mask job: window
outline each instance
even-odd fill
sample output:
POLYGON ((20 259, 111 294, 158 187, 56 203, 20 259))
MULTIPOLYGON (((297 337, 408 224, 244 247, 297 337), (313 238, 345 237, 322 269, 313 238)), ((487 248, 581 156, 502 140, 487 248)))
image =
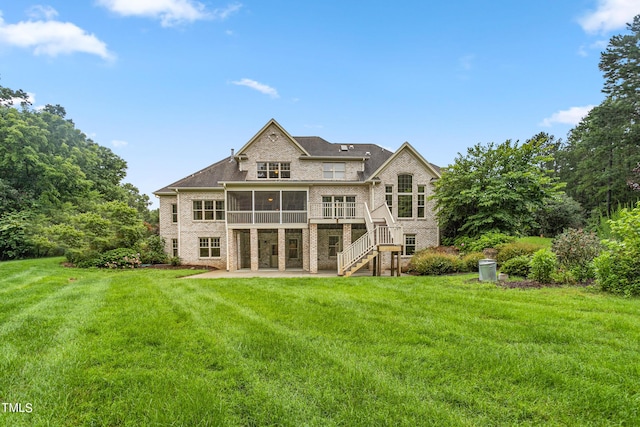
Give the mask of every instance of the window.
POLYGON ((291 259, 298 259, 299 257, 298 244, 298 239, 289 239, 288 244, 288 258, 291 259))
POLYGON ((177 223, 178 221, 178 213, 177 204, 173 204, 171 205, 172 217, 172 223, 177 223))
POLYGON ((388 207, 391 212, 392 212, 393 202, 393 186, 391 185, 386 185, 385 188, 385 200, 388 207))
POLYGON ((328 245, 328 256, 331 257, 337 257, 337 253, 341 251, 341 236, 333 235, 334 236, 329 236, 328 245))
POLYGON ((224 220, 225 218, 225 204, 224 200, 219 200, 215 201, 215 219, 218 220, 224 220))
POLYGON ((204 238, 199 238, 199 254, 200 258, 207 258, 220 257, 220 237, 206 237, 204 238))
POLYGON ((177 257, 178 255, 178 239, 174 239, 176 238, 172 239, 172 255, 173 257, 177 257))
POLYGON ((412 176, 407 174, 403 175, 398 175, 398 218, 409 218, 413 216, 413 193, 412 176))
POLYGON ((404 255, 412 255, 415 253, 416 247, 416 235, 414 234, 408 234, 404 235, 404 255))
POLYGON ((289 179, 291 175, 290 174, 290 163, 286 162, 257 162, 257 178, 262 179, 289 179))
POLYGON ((193 200, 193 220, 205 220, 209 221, 216 220, 224 220, 225 216, 224 201, 204 200, 193 200))
POLYGON ((323 179, 345 179, 346 171, 346 166, 344 162, 327 162, 323 164, 323 179))
POLYGON ((416 188, 418 188, 417 193, 418 191, 417 198, 417 217, 420 218, 424 218, 426 213, 425 206, 425 187, 424 185, 420 185, 416 188))

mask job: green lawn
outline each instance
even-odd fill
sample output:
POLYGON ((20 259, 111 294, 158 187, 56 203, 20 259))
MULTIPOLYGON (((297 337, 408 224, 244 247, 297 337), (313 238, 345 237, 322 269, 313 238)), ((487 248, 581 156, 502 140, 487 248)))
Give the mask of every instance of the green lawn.
POLYGON ((60 268, 58 259, 0 263, 0 401, 31 409, 17 414, 0 405, 0 426, 67 425, 128 426, 269 425, 366 426, 387 425, 482 426, 493 425, 640 425, 640 300, 615 297, 582 288, 552 288, 533 290, 507 290, 469 280, 477 275, 423 278, 419 277, 183 280, 175 277, 193 272, 159 270, 103 271, 60 268))

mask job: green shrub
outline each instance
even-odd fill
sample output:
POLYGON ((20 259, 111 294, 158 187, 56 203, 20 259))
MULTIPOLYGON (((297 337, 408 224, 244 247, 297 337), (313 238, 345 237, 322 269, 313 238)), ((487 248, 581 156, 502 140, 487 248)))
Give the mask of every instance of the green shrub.
POLYGON ((634 209, 622 209, 617 212, 618 218, 609 222, 611 237, 616 240, 604 241, 606 248, 594 261, 596 281, 602 290, 625 295, 640 295, 640 201, 634 209))
POLYGON ((104 253, 100 256, 98 267, 115 269, 126 268, 136 268, 141 265, 140 256, 135 250, 127 248, 119 248, 104 253))
POLYGON ((175 266, 180 266, 182 262, 179 256, 173 256, 168 259, 170 265, 175 266))
POLYGON ((611 245, 610 250, 602 252, 593 262, 595 272, 596 282, 601 290, 621 295, 632 296, 640 295, 640 262, 638 257, 640 256, 640 250, 636 248, 626 248, 621 245, 614 247, 611 245))
POLYGON ((552 275, 552 282, 559 283, 569 285, 574 285, 578 282, 574 273, 572 270, 566 270, 561 268, 561 269, 555 271, 552 275))
POLYGON ((531 268, 529 277, 534 280, 541 283, 551 283, 553 274, 557 268, 557 256, 550 250, 546 248, 545 249, 541 249, 534 253, 530 264, 531 268))
POLYGON ((498 250, 497 258, 498 264, 502 265, 502 264, 511 259, 520 256, 531 256, 537 251, 543 248, 543 245, 526 242, 513 242, 499 245, 496 249, 498 250))
POLYGON ((143 264, 152 264, 165 263, 168 261, 168 257, 164 250, 165 250, 165 239, 157 235, 152 235, 141 241, 135 246, 140 255, 140 259, 143 264))
POLYGON ((68 261, 75 266, 81 268, 85 268, 94 267, 98 265, 100 261, 100 255, 97 251, 76 249, 66 249, 65 256, 68 261))
POLYGON ((552 250, 557 256, 559 264, 572 272, 576 280, 582 282, 586 280, 595 278, 595 274, 592 266, 592 262, 599 254, 602 248, 601 242, 596 234, 579 229, 568 229, 554 239, 552 246, 552 250))
POLYGON ((477 272, 479 267, 479 260, 486 258, 482 252, 472 252, 463 256, 460 261, 461 266, 460 271, 463 272, 477 272))
POLYGON ((506 234, 493 232, 491 233, 484 234, 477 238, 461 237, 463 238, 456 239, 455 246, 462 252, 479 252, 487 248, 494 248, 501 244, 507 243, 515 241, 516 238, 506 234))
POLYGON ((521 255, 522 256, 517 256, 506 261, 500 268, 500 272, 507 274, 511 276, 517 276, 527 278, 530 272, 530 268, 531 256, 521 255))
POLYGON ((409 271, 417 273, 421 275, 438 275, 454 273, 460 271, 461 262, 458 256, 451 254, 440 253, 426 250, 414 254, 409 265, 409 271))

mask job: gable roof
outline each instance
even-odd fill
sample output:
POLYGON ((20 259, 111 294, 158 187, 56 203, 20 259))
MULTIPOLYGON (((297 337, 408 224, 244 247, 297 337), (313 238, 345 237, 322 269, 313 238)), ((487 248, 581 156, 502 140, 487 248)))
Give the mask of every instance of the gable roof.
POLYGON ((426 161, 422 155, 412 146, 408 142, 404 142, 398 150, 394 153, 381 165, 370 175, 368 179, 373 179, 378 175, 396 158, 405 150, 407 150, 417 158, 420 162, 424 164, 427 169, 437 178, 441 178, 440 172, 440 168, 426 161))
POLYGON ((245 181, 247 172, 245 171, 240 171, 234 158, 230 156, 199 171, 175 182, 153 193, 155 194, 168 193, 174 193, 175 188, 222 188, 221 182, 230 181, 245 181))
POLYGON ((269 127, 274 126, 297 148, 305 155, 309 155, 309 153, 281 126, 276 120, 272 118, 257 133, 238 151, 237 155, 243 154, 252 144, 256 142, 269 127))
POLYGON ((292 137, 273 118, 245 144, 235 156, 230 156, 158 190, 153 194, 175 194, 175 189, 223 189, 223 182, 241 182, 246 181, 248 171, 240 171, 236 159, 272 125, 277 127, 287 139, 301 151, 300 160, 359 161, 364 161, 364 170, 358 173, 358 180, 362 182, 373 179, 393 161, 403 150, 409 150, 436 177, 440 177, 440 168, 428 162, 407 142, 403 143, 401 147, 394 153, 378 145, 357 143, 351 144, 331 143, 320 137, 314 136, 292 137))

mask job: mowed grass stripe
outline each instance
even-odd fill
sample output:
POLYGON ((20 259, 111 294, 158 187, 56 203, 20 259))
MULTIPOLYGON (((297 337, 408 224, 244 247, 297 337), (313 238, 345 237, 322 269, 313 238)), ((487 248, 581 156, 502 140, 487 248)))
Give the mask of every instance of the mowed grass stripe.
MULTIPOLYGON (((481 403, 475 395, 476 404, 486 409, 486 405, 491 406, 497 417, 504 417, 504 405, 491 397, 495 390, 507 385, 530 381, 533 386, 525 396, 538 402, 539 410, 522 414, 525 418, 538 416, 542 420, 547 418, 548 393, 554 388, 567 369, 573 369, 573 379, 578 387, 596 383, 603 377, 598 374, 589 383, 590 374, 583 383, 582 378, 586 371, 580 367, 594 357, 591 351, 582 352, 580 360, 574 361, 570 355, 565 355, 567 346, 581 347, 582 339, 588 341, 594 337, 587 324, 583 334, 580 322, 572 324, 565 319, 563 313, 555 314, 557 297, 552 293, 541 298, 530 298, 534 293, 503 291, 494 288, 464 289, 463 298, 452 298, 451 294, 457 292, 440 287, 434 289, 425 288, 431 298, 435 299, 435 304, 419 305, 424 312, 431 313, 431 319, 441 332, 434 335, 432 329, 430 339, 437 344, 443 356, 435 361, 429 360, 435 367, 434 372, 452 373, 457 380, 468 375, 475 388, 486 389, 487 399, 481 403), (479 303, 480 310, 474 310, 474 303, 482 300, 474 293, 499 295, 498 300, 504 299, 507 292, 511 292, 512 298, 524 297, 524 301, 493 306, 479 303), (494 315, 498 320, 486 322, 487 315, 494 315), (441 299, 436 295, 444 290, 446 297, 441 299), (442 303, 450 299, 450 304, 442 303)), ((265 301, 278 301, 278 297, 270 297, 268 292, 260 292, 266 286, 253 283, 245 288, 241 286, 220 286, 220 289, 241 299, 247 299, 246 295, 251 295, 251 303, 258 306, 265 301)), ((297 317, 278 304, 274 305, 280 307, 274 311, 279 322, 297 317)), ((638 346, 634 345, 632 356, 631 366, 637 365, 638 346)), ((635 308, 636 317, 626 316, 626 320, 632 320, 637 325, 637 302, 627 302, 635 308)), ((333 305, 345 305, 344 301, 335 291, 333 305)), ((620 409, 634 400, 619 401, 614 407, 620 409)), ((416 346, 408 346, 409 358, 415 355, 416 346)), ((303 317, 309 320, 313 310, 304 310, 303 317)), ((398 349, 398 335, 392 340, 391 347, 398 349)), ((561 401, 559 406, 566 405, 568 414, 572 401, 565 402, 561 401)), ((389 301, 384 295, 376 295, 380 300, 389 301)), ((375 281, 367 292, 372 296, 375 281)), ((277 285, 268 289, 288 289, 277 285)), ((588 401, 579 401, 581 405, 590 406, 588 401)), ((411 372, 412 368, 404 366, 402 370, 411 372)), ((342 336, 347 335, 344 328, 339 331, 342 336)), ((424 299, 423 293, 419 293, 417 300, 424 299)), ((458 398, 444 396, 445 400, 451 398, 456 402, 458 398)), ((373 336, 370 331, 365 333, 369 339, 373 336)), ((357 320, 360 316, 356 313, 352 318, 357 320)), ((567 420, 571 421, 573 415, 567 415, 567 420)), ((518 420, 519 414, 515 413, 514 420, 518 420)), ((377 321, 378 328, 385 325, 377 321)), ((333 310, 328 314, 335 315, 337 311, 333 310)), ((410 281, 422 279, 405 278, 410 281)), ((331 317, 318 316, 324 320, 331 317)), ((374 345, 363 348, 374 349, 374 345)), ((604 296, 598 296, 602 303, 604 296)), ((417 373, 423 373, 418 366, 417 373)), ((604 311, 612 311, 608 306, 604 311)), ((312 292, 319 289, 311 287, 312 292)))
POLYGON ((77 357, 82 347, 82 331, 102 302, 102 296, 110 281, 104 278, 95 280, 91 278, 59 288, 36 305, 29 306, 23 314, 15 316, 8 322, 2 324, 3 334, 0 355, 2 371, 13 373, 0 378, 0 390, 11 390, 9 402, 30 402, 35 410, 26 416, 19 414, 7 414, 13 425, 45 425, 47 421, 59 417, 65 420, 65 414, 77 410, 67 404, 70 391, 66 377, 78 364, 77 357))
MULTIPOLYGON (((213 289, 209 289, 207 297, 198 299, 203 306, 190 308, 195 311, 210 311, 208 328, 224 335, 227 347, 232 348, 236 354, 235 364, 245 366, 257 374, 251 386, 252 400, 237 395, 235 401, 243 403, 237 407, 244 413, 246 422, 255 421, 256 413, 262 413, 265 418, 259 418, 260 423, 274 423, 283 414, 316 421, 321 424, 334 422, 338 424, 353 419, 353 412, 361 415, 363 424, 383 422, 390 414, 374 410, 379 401, 385 401, 394 412, 399 412, 415 420, 438 411, 437 401, 430 404, 419 403, 416 396, 411 397, 406 394, 411 392, 395 382, 393 377, 353 352, 351 347, 327 339, 303 327, 287 327, 241 304, 222 297, 213 289), (263 401, 270 406, 265 410, 263 401), (252 407, 250 401, 259 406, 252 407)), ((265 296, 254 286, 246 290, 252 294, 252 301, 260 301, 265 296)), ((278 304, 276 295, 268 299, 287 316, 287 307, 278 304)), ((190 280, 181 293, 190 293, 193 288, 199 286, 190 280)), ((171 288, 175 301, 180 299, 179 286, 171 288)), ((449 413, 441 408, 438 418, 446 419, 449 413)))
POLYGON ((610 296, 579 288, 505 290, 457 276, 438 278, 380 278, 201 280, 176 280, 183 272, 150 270, 120 271, 71 270, 45 263, 48 277, 68 280, 70 271, 78 272, 78 283, 67 283, 46 299, 54 322, 41 328, 53 333, 54 340, 41 333, 32 338, 40 344, 21 344, 13 328, 4 336, 19 343, 12 351, 16 361, 30 352, 34 355, 10 374, 0 391, 8 397, 50 399, 31 415, 0 414, 0 425, 316 425, 639 425, 640 375, 640 301, 610 296), (79 286, 74 292, 61 290, 67 286, 79 286), (62 321, 70 309, 69 324, 62 321))

